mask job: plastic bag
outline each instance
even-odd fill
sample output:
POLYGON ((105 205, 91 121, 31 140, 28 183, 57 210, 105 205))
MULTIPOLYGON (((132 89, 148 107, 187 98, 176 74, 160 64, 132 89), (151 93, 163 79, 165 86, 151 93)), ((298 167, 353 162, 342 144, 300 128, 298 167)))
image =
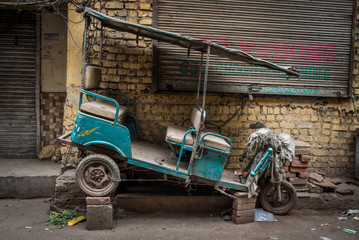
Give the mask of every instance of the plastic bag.
POLYGON ((262 209, 257 209, 256 207, 255 212, 255 221, 279 221, 274 217, 273 213, 269 212, 266 211, 262 209))

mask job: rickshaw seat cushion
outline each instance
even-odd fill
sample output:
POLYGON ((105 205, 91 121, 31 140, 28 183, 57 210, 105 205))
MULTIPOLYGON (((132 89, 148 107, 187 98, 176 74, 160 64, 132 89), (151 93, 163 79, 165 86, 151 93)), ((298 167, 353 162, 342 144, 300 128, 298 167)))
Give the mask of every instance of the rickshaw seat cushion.
POLYGON ((83 88, 86 90, 97 89, 100 87, 101 81, 101 69, 99 66, 95 65, 89 65, 89 64, 85 66, 84 86, 83 88))
MULTIPOLYGON (((183 140, 185 134, 188 130, 187 128, 180 126, 172 125, 168 125, 167 128, 166 136, 166 140, 167 140, 181 144, 183 140)), ((185 144, 187 145, 191 145, 191 147, 194 143, 191 133, 190 133, 186 135, 185 144)))
MULTIPOLYGON (((116 105, 113 103, 102 99, 98 99, 95 101, 89 102, 81 104, 81 111, 94 115, 108 119, 113 120, 115 119, 116 109, 116 105)), ((118 123, 122 123, 125 119, 128 111, 128 108, 121 105, 119 105, 118 119, 118 123)))
MULTIPOLYGON (((210 147, 216 149, 221 150, 225 152, 229 152, 230 146, 230 144, 226 142, 223 138, 212 135, 209 135, 205 136, 203 143, 204 146, 210 147)), ((209 132, 210 131, 203 130, 201 135, 203 136, 204 134, 209 132)))
MULTIPOLYGON (((197 105, 193 108, 191 115, 191 119, 192 125, 198 132, 201 124, 201 118, 202 112, 201 108, 197 105)), ((204 113, 204 119, 205 117, 205 111, 204 113)))

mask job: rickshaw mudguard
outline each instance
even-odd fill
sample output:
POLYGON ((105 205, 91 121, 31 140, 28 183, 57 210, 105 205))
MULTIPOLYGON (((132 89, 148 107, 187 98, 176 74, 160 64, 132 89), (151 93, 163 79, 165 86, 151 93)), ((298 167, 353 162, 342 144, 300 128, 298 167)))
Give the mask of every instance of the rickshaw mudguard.
POLYGON ((71 135, 71 140, 76 143, 82 145, 86 146, 95 145, 105 145, 112 148, 116 151, 122 156, 128 158, 132 158, 131 149, 130 131, 124 126, 119 124, 114 125, 113 122, 102 119, 84 114, 79 112, 77 116, 75 126, 73 131, 71 135))

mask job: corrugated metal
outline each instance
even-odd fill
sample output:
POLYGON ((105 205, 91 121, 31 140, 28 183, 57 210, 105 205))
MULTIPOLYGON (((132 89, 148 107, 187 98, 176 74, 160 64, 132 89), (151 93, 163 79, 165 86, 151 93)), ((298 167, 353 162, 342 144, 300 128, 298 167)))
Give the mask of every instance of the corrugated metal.
POLYGON ((36 18, 35 14, 25 12, 19 13, 14 10, 0 10, 0 159, 11 158, 35 158, 37 149, 36 129, 36 37, 36 18))
MULTIPOLYGON (((351 32, 353 17, 353 0, 335 0, 329 1, 315 0, 311 1, 305 0, 270 1, 258 0, 251 1, 239 0, 203 0, 199 1, 187 0, 182 1, 166 0, 160 0, 156 2, 158 8, 156 25, 161 29, 181 33, 192 37, 205 38, 228 47, 244 50, 253 55, 283 66, 295 66, 302 74, 301 79, 292 78, 287 79, 285 75, 278 72, 259 67, 254 67, 244 63, 230 61, 216 56, 212 56, 209 78, 209 90, 216 92, 244 92, 253 91, 266 94, 302 95, 315 96, 337 96, 338 91, 348 96, 349 88, 349 77, 351 46, 351 32)), ((158 70, 155 74, 159 90, 171 90, 182 91, 195 90, 199 64, 200 54, 192 51, 189 58, 187 52, 180 48, 175 47, 165 43, 159 42, 157 46, 158 51, 157 62, 158 70)))

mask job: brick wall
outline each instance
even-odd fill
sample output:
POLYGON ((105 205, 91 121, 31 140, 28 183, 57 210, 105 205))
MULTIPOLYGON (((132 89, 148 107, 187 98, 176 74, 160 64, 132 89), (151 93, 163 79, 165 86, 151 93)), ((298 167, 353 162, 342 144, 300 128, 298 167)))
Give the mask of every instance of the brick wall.
MULTIPOLYGON (((254 131, 248 128, 250 124, 259 121, 263 121, 276 133, 288 133, 295 139, 309 143, 312 147, 312 156, 309 166, 309 171, 314 169, 326 172, 330 174, 352 174, 354 167, 354 156, 355 150, 353 130, 358 127, 358 122, 353 119, 353 107, 350 99, 343 99, 283 96, 255 96, 251 102, 246 96, 238 94, 210 94, 207 99, 207 120, 219 124, 231 119, 223 128, 222 133, 233 140, 233 150, 227 168, 236 168, 240 166, 239 159, 244 150, 244 146, 248 137, 254 131)), ((105 31, 103 65, 108 69, 103 71, 103 87, 108 87, 129 94, 132 104, 130 110, 137 118, 139 123, 139 134, 141 139, 163 145, 167 123, 179 124, 186 118, 190 116, 191 109, 195 101, 195 94, 179 94, 151 93, 152 75, 152 56, 151 41, 140 37, 138 43, 134 34, 105 31)), ((95 8, 109 15, 137 23, 152 25, 152 9, 150 0, 123 0, 96 3, 95 8)), ((99 27, 94 21, 91 26, 92 31, 89 35, 89 61, 97 64, 99 45, 98 41, 94 40, 94 36, 99 36, 99 31, 93 31, 99 27)), ((354 68, 355 81, 353 85, 355 94, 359 95, 359 47, 357 41, 354 68)), ((358 40, 358 29, 355 40, 358 40)))
POLYGON ((55 144, 56 138, 62 134, 63 126, 64 108, 64 104, 66 97, 66 93, 41 93, 41 119, 40 123, 41 127, 41 147, 51 144, 55 144))

